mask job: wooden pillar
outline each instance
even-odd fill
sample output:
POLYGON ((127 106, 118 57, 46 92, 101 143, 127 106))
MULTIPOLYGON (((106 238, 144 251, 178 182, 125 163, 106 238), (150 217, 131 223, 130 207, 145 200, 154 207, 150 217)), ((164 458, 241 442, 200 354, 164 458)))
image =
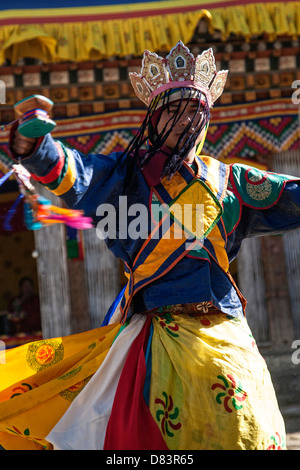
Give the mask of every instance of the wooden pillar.
POLYGON ((104 241, 97 237, 95 229, 83 230, 85 268, 87 292, 90 316, 90 328, 96 328, 100 326, 109 308, 120 290, 120 282, 119 261, 108 249, 104 241))
MULTIPOLYGON (((65 227, 58 223, 35 231, 35 246, 38 254, 37 265, 43 337, 47 338, 72 334, 100 326, 109 308, 120 290, 120 280, 119 261, 108 249, 104 241, 97 238, 95 229, 83 230, 84 260, 67 259, 66 236, 65 227)), ((36 184, 38 192, 57 206, 62 206, 62 201, 57 197, 40 185, 36 184)))
POLYGON ((286 269, 283 242, 283 236, 268 236, 261 238, 262 246, 262 256, 264 272, 264 277, 266 293, 267 311, 268 309, 270 336, 272 346, 277 347, 290 347, 294 337, 293 325, 286 269))
MULTIPOLYGON (((288 284, 289 288, 289 293, 292 312, 293 317, 294 333, 295 338, 299 338, 300 332, 300 229, 287 232, 283 235, 283 240, 288 284)), ((292 150, 279 153, 272 156, 272 171, 294 176, 300 178, 300 154, 299 150, 292 150)))
POLYGON ((259 345, 268 345, 270 342, 270 334, 265 292, 265 285, 262 261, 261 242, 261 238, 250 238, 244 240, 237 258, 238 272, 238 285, 242 293, 248 302, 246 310, 246 317, 253 334, 256 340, 259 345))
MULTIPOLYGON (((41 312, 42 330, 44 338, 48 338, 68 335, 72 333, 71 318, 71 308, 69 292, 69 280, 67 260, 65 228, 62 224, 54 224, 50 226, 44 227, 39 230, 34 231, 35 241, 35 245, 37 252, 37 267, 41 312)), ((57 206, 61 204, 60 200, 54 195, 39 185, 37 185, 38 192, 57 206)))
POLYGON ((70 300, 72 319, 72 333, 77 333, 87 331, 90 327, 89 308, 88 303, 85 272, 85 265, 84 260, 78 259, 68 259, 68 268, 69 284, 70 300))
POLYGON ((300 230, 294 230, 283 235, 283 240, 287 273, 287 278, 289 289, 289 293, 292 311, 294 328, 295 338, 300 338, 300 230))

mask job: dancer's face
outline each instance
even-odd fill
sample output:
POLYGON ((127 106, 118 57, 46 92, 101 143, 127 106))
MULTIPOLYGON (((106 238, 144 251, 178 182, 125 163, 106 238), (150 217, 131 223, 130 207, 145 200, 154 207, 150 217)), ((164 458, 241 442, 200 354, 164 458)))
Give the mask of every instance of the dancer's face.
MULTIPOLYGON (((157 133, 159 134, 164 130, 165 134, 172 126, 173 121, 173 117, 177 112, 177 116, 175 119, 175 125, 163 144, 171 149, 175 148, 184 131, 186 132, 179 146, 180 149, 182 146, 192 133, 198 133, 202 126, 203 117, 202 112, 202 106, 198 111, 198 100, 188 100, 190 101, 183 100, 179 106, 179 101, 170 102, 163 110, 157 124, 157 133)), ((195 150, 198 144, 201 142, 205 135, 205 124, 202 130, 196 140, 192 153, 195 154, 195 150)))

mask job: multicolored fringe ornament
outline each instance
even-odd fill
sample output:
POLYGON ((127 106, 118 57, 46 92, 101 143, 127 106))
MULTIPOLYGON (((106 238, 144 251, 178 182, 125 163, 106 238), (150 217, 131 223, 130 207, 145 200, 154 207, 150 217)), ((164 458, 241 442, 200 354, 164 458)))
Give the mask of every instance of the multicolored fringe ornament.
POLYGON ((17 180, 19 187, 20 195, 13 205, 9 212, 5 221, 5 230, 11 230, 10 222, 21 199, 24 198, 24 219, 27 229, 32 230, 36 230, 41 228, 44 226, 56 223, 61 223, 78 230, 91 228, 93 227, 91 218, 84 215, 83 211, 79 210, 74 210, 55 206, 47 199, 39 195, 30 180, 31 176, 22 164, 15 164, 9 172, 0 179, 0 186, 12 175, 14 174, 17 180))

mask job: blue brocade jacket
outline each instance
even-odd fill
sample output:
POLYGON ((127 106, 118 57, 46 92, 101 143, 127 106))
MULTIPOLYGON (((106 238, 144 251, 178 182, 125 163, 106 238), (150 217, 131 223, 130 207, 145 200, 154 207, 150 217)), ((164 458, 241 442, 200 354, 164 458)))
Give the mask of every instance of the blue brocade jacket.
MULTIPOLYGON (((300 181, 296 178, 264 171, 241 164, 225 165, 214 159, 200 156, 198 160, 198 173, 184 167, 180 178, 191 178, 186 180, 188 187, 195 178, 200 180, 220 206, 220 217, 215 222, 214 236, 197 245, 174 260, 169 261, 168 268, 162 267, 160 273, 149 274, 146 282, 141 282, 138 289, 132 297, 129 312, 141 312, 168 305, 204 302, 210 302, 227 315, 238 316, 243 312, 245 306, 242 297, 228 271, 229 264, 236 256, 244 238, 286 231, 300 227, 300 181), (219 177, 214 185, 210 185, 210 178, 214 179, 219 171, 219 177)), ((168 194, 163 186, 157 191, 147 183, 147 177, 132 159, 121 152, 116 152, 109 155, 91 155, 85 156, 76 150, 67 149, 61 142, 55 141, 49 133, 39 143, 32 155, 23 159, 22 163, 34 178, 64 200, 68 207, 83 210, 86 215, 92 217, 96 227, 104 218, 104 212, 98 208, 115 207, 116 218, 110 236, 106 238, 106 244, 113 254, 124 262, 127 272, 131 272, 137 256, 145 242, 145 238, 119 235, 136 220, 137 214, 127 210, 126 219, 123 211, 139 203, 148 209, 148 233, 153 225, 153 213, 155 205, 160 198, 168 204, 172 199, 172 192, 168 194)))

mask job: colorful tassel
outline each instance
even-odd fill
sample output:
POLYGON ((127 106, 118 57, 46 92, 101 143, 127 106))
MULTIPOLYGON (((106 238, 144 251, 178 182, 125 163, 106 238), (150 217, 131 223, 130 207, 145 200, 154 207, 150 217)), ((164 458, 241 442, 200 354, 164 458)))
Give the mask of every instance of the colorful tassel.
POLYGON ((28 204, 26 201, 24 204, 24 221, 27 229, 30 230, 37 230, 41 228, 42 228, 43 224, 39 222, 36 222, 33 212, 31 204, 28 204))
POLYGON ((37 193, 30 181, 31 175, 21 164, 13 165, 13 169, 0 178, 0 186, 13 174, 15 174, 19 185, 20 195, 8 212, 4 225, 5 230, 12 230, 10 223, 13 216, 20 201, 23 197, 25 198, 24 207, 24 219, 26 227, 30 230, 36 230, 46 225, 49 225, 55 223, 62 223, 72 228, 80 230, 83 229, 88 229, 93 227, 92 219, 85 216, 83 211, 79 210, 74 210, 55 206, 48 200, 37 193))
POLYGON ((27 198, 26 203, 24 205, 24 214, 26 227, 31 230, 36 230, 44 226, 56 223, 63 223, 75 229, 87 229, 93 227, 92 220, 91 218, 84 216, 83 211, 69 209, 65 209, 52 205, 50 201, 40 196, 27 198))
POLYGON ((24 213, 26 227, 31 230, 39 229, 43 226, 55 223, 63 223, 73 228, 80 229, 93 228, 92 219, 84 215, 83 211, 57 207, 53 205, 50 201, 45 198, 40 196, 30 181, 31 175, 22 165, 12 165, 19 184, 19 191, 25 196, 24 213))
POLYGON ((83 212, 79 210, 75 210, 57 207, 52 205, 48 200, 39 196, 37 200, 38 204, 36 215, 36 220, 46 225, 54 223, 63 223, 73 228, 80 229, 87 229, 93 227, 91 218, 84 216, 83 212))

